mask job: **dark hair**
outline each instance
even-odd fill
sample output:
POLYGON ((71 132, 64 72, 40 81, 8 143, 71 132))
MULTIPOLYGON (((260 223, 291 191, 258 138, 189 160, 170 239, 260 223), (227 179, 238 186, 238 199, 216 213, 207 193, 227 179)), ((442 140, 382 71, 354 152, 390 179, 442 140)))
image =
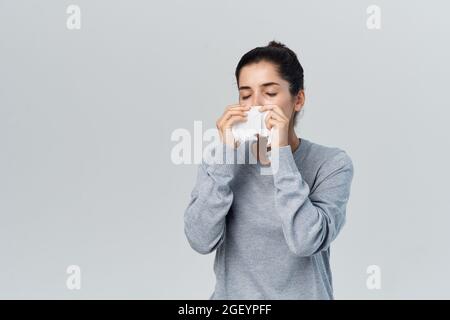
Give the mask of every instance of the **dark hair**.
MULTIPOLYGON (((239 77, 241 69, 245 66, 250 64, 257 63, 264 60, 275 64, 278 72, 283 79, 290 83, 290 87, 289 89, 292 96, 298 95, 299 91, 304 89, 304 72, 296 54, 282 43, 275 41, 270 41, 268 45, 263 47, 257 47, 251 50, 242 56, 236 68, 235 74, 237 83, 239 83, 239 77)), ((296 112, 294 116, 295 121, 298 112, 296 112)))

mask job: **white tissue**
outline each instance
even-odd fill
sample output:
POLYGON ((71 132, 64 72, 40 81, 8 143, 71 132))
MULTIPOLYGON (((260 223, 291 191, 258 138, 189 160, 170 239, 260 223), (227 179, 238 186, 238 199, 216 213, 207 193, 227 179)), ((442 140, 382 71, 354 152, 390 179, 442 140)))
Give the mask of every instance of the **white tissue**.
POLYGON ((240 141, 240 142, 257 140, 256 134, 263 136, 268 138, 268 143, 271 144, 272 130, 274 129, 268 130, 265 124, 265 119, 267 115, 268 111, 260 112, 259 110, 260 106, 252 106, 249 111, 245 112, 248 114, 246 121, 237 123, 232 126, 232 133, 235 139, 240 141))

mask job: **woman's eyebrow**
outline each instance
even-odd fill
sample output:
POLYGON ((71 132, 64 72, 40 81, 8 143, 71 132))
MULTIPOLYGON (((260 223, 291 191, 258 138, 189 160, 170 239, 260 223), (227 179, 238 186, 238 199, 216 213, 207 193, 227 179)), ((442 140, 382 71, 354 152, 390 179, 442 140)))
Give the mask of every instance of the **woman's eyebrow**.
POLYGON ((259 86, 265 87, 273 85, 278 85, 278 86, 281 84, 274 82, 267 82, 269 83, 265 83, 259 86))
MULTIPOLYGON (((274 82, 267 82, 269 83, 265 83, 260 85, 261 87, 265 87, 273 85, 278 85, 278 86, 281 84, 274 82)), ((248 90, 252 88, 248 86, 242 86, 238 88, 240 89, 238 90, 248 90)))

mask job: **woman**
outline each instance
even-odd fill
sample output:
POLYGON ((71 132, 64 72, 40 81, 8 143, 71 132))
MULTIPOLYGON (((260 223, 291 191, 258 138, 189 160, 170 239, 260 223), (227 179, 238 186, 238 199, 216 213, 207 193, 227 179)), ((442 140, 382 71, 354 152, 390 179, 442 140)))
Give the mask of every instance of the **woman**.
MULTIPOLYGON (((278 150, 278 168, 270 175, 262 175, 260 169, 263 164, 256 160, 253 164, 209 163, 203 162, 199 167, 197 180, 184 216, 184 230, 190 246, 199 253, 206 254, 216 250, 214 266, 216 285, 210 299, 333 299, 332 275, 330 268, 330 244, 336 238, 344 223, 353 175, 352 159, 343 150, 316 144, 306 139, 297 137, 294 126, 297 115, 303 108, 305 100, 303 81, 303 69, 294 52, 279 42, 271 41, 267 46, 255 48, 244 55, 238 64, 235 72, 239 93, 239 105, 228 106, 217 122, 222 149, 234 152, 242 147, 236 144, 230 129, 232 125, 245 120, 250 106, 261 106, 260 111, 268 111, 265 123, 268 129, 274 129, 276 138, 271 141, 271 150, 278 150)), ((259 158, 259 154, 250 152, 249 156, 259 158)))

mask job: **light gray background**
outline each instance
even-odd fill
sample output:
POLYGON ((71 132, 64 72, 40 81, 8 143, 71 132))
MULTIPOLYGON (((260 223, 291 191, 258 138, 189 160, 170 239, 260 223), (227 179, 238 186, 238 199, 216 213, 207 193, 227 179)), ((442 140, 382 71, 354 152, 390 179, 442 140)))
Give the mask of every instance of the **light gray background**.
POLYGON ((204 127, 212 127, 226 105, 238 102, 234 74, 235 66, 242 54, 275 38, 296 51, 305 70, 306 100, 305 114, 298 127, 299 135, 317 143, 344 148, 354 160, 355 173, 346 226, 331 248, 336 299, 450 298, 449 201, 450 160, 448 120, 450 116, 448 97, 450 4, 440 1, 189 1, 166 1, 46 0, 36 1, 0 0, 0 298, 63 298, 207 299, 214 288, 213 254, 203 256, 191 250, 183 233, 183 213, 195 180, 196 165, 173 165, 170 158, 172 131, 180 127, 193 131, 193 120, 204 120, 204 127), (66 289, 66 266, 74 264, 82 267, 82 288, 78 292, 66 289), (366 29, 366 8, 373 3, 382 8, 382 30, 366 29), (66 28, 66 7, 72 3, 81 6, 81 30, 71 31, 66 28), (366 289, 366 266, 378 264, 382 271, 382 290, 366 289))

